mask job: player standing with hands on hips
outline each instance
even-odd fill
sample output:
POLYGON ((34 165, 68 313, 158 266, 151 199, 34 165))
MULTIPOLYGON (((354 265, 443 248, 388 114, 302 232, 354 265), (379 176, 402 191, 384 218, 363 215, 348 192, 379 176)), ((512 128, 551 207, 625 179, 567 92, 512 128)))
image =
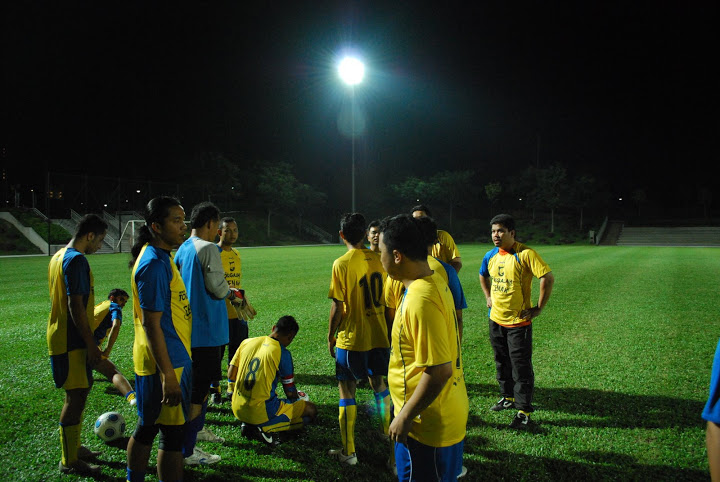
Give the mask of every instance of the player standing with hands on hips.
POLYGON ((94 316, 94 279, 85 255, 94 253, 101 246, 107 230, 107 224, 99 216, 92 214, 83 217, 79 223, 75 234, 66 247, 59 250, 51 259, 48 269, 48 278, 51 303, 51 310, 47 326, 47 341, 55 387, 65 389, 65 398, 59 421, 60 429, 61 452, 60 471, 64 473, 99 474, 100 468, 83 460, 98 455, 81 445, 82 418, 87 398, 93 382, 91 371, 101 360, 102 353, 95 342, 89 323, 94 316))
POLYGON ((508 409, 518 409, 517 413, 510 425, 511 428, 526 428, 530 420, 530 415, 533 411, 534 373, 532 363, 532 322, 542 311, 549 301, 554 282, 554 277, 549 267, 534 250, 515 240, 515 221, 509 214, 499 214, 490 220, 492 241, 496 247, 484 255, 479 274, 479 280, 487 301, 490 340, 494 353, 497 378, 502 398, 490 409, 496 411, 508 409), (533 276, 540 280, 538 303, 533 308, 531 298, 531 286, 533 276))

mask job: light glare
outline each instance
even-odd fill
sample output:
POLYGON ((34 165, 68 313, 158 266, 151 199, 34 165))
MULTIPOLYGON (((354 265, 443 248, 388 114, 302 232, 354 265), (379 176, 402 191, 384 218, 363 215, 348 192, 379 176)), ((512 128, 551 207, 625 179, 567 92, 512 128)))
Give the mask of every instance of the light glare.
POLYGON ((365 68, 363 63, 355 57, 345 57, 340 63, 338 67, 338 73, 342 80, 347 84, 352 86, 359 84, 363 80, 365 68))

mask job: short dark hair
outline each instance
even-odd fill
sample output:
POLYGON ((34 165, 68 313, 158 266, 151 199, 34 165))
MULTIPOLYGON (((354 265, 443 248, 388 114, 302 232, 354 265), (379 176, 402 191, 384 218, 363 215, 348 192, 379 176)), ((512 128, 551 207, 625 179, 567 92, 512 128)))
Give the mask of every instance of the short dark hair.
POLYGON ((383 241, 387 248, 391 252, 396 250, 412 260, 419 261, 427 258, 427 248, 426 239, 417 220, 410 215, 406 214, 401 214, 393 217, 383 219, 380 226, 380 231, 383 237, 383 241))
POLYGON ((433 245, 437 243, 438 239, 437 229, 437 225, 432 217, 427 216, 416 218, 416 219, 425 240, 427 246, 433 245))
POLYGON ((198 204, 193 207, 190 218, 190 225, 191 229, 196 229, 201 227, 212 220, 219 220, 220 216, 220 211, 212 202, 206 201, 198 204))
POLYGON ((432 216, 432 215, 428 207, 424 205, 421 204, 419 205, 414 206, 410 212, 411 216, 414 212, 418 211, 422 211, 425 212, 427 216, 432 216))
POLYGON ((299 326, 297 322, 294 317, 289 315, 284 315, 276 322, 275 326, 277 333, 285 336, 290 335, 299 331, 299 326))
POLYGON ((373 220, 368 224, 367 228, 368 232, 371 228, 376 227, 376 228, 380 226, 380 220, 373 220))
POLYGON ((81 218, 77 226, 75 236, 80 237, 92 233, 98 235, 106 232, 109 224, 96 214, 87 214, 81 218))
POLYGON ((232 217, 231 217, 225 216, 227 217, 223 217, 220 221, 221 227, 223 224, 236 223, 237 225, 236 220, 232 217))
POLYGON ((491 227, 496 224, 504 226, 508 231, 512 231, 516 229, 515 226, 515 220, 511 215, 507 214, 498 214, 491 219, 490 224, 491 227))
POLYGON ((364 239, 366 231, 366 222, 364 216, 359 213, 344 213, 341 219, 340 228, 346 241, 354 245, 355 245, 364 239))
POLYGON ((129 294, 124 290, 117 288, 115 288, 110 291, 108 295, 108 300, 112 297, 116 297, 123 296, 129 298, 129 294))

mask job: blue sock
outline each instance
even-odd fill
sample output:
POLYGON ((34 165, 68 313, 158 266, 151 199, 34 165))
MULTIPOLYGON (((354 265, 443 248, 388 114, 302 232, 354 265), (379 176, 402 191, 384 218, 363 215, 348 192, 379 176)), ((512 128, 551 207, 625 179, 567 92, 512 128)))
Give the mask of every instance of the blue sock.
POLYGON ((128 467, 126 468, 127 476, 127 481, 130 482, 144 482, 145 478, 145 472, 141 472, 136 470, 133 470, 128 467))
POLYGON ((188 457, 193 454, 197 439, 198 432, 203 428, 204 418, 202 414, 185 424, 183 450, 183 456, 188 457))

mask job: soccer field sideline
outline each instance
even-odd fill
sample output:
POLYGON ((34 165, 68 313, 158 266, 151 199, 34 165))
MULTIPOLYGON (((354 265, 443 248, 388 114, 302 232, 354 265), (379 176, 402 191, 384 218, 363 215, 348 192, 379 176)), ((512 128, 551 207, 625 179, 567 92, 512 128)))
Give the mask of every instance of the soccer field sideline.
MULTIPOLYGON (((703 480, 705 469, 703 424, 700 418, 718 331, 713 310, 719 302, 713 275, 718 272, 720 250, 684 248, 537 247, 556 275, 557 283, 549 307, 536 322, 535 359, 539 434, 513 434, 504 429, 505 417, 487 412, 497 393, 482 296, 477 280, 477 269, 488 245, 460 245, 464 264, 460 277, 468 299, 463 350, 471 406, 465 466, 483 478, 532 478, 548 480, 571 477, 628 476, 651 475, 703 480), (651 322, 665 334, 664 338, 643 336, 643 323, 651 322), (683 261, 690 258, 706 267, 700 272, 688 272, 683 261), (518 459, 527 465, 517 469, 512 462, 518 459), (639 419, 638 409, 648 412, 639 419)), ((277 476, 297 480, 329 480, 350 474, 357 479, 360 471, 342 471, 324 458, 322 449, 337 443, 337 388, 333 385, 332 366, 324 340, 327 331, 329 271, 333 259, 343 253, 344 246, 334 245, 290 249, 287 257, 270 248, 239 248, 243 254, 244 285, 260 315, 251 324, 251 336, 264 335, 272 321, 283 314, 294 314, 302 329, 292 346, 298 382, 319 405, 321 418, 316 426, 307 428, 296 443, 290 442, 269 453, 235 435, 233 418, 224 408, 209 414, 210 427, 230 440, 229 446, 217 447, 224 460, 217 469, 188 469, 186 480, 208 480, 243 473, 247 480, 269 480, 277 476), (297 447, 318 447, 305 453, 297 447)), ((2 437, 15 439, 31 452, 50 440, 50 454, 59 453, 55 425, 60 405, 59 391, 51 387, 43 332, 48 310, 46 273, 47 259, 0 258, 0 315, 6 322, 0 330, 6 345, 0 365, 8 377, 2 383, 5 392, 14 396, 0 404, 6 413, 16 413, 18 403, 27 409, 9 426, 29 428, 32 436, 20 435, 6 427, 2 437), (26 388, 20 393, 7 390, 19 381, 26 388), (37 299, 22 294, 40 291, 37 299)), ((97 297, 114 285, 129 287, 127 255, 89 256, 95 276, 97 297)), ((359 416, 359 455, 367 480, 390 480, 377 459, 382 452, 367 419, 359 416)), ((85 426, 109 406, 129 412, 107 382, 99 381, 90 395, 85 426)), ((26 479, 35 474, 52 481, 55 475, 48 463, 30 454, 18 457, 6 448, 0 450, 26 479)), ((132 330, 125 326, 112 357, 129 378, 133 377, 131 355, 132 330)), ((106 474, 116 476, 123 459, 121 451, 108 449, 113 469, 105 468, 106 474)), ((83 434, 94 447, 100 445, 87 428, 83 434)), ((365 388, 358 399, 370 396, 365 388)))

